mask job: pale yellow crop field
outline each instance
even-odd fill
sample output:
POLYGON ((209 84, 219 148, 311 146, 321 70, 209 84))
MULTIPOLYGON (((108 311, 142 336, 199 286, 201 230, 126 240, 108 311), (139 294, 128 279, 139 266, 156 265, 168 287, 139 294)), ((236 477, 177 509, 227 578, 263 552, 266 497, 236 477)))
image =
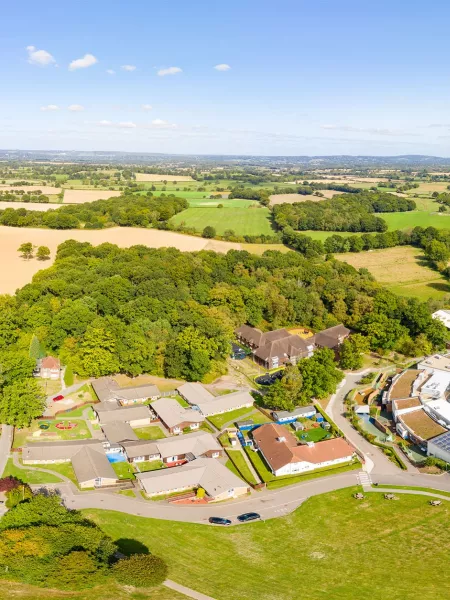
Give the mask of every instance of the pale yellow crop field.
POLYGON ((160 230, 139 228, 115 228, 100 230, 64 230, 21 228, 0 226, 0 255, 2 259, 2 268, 0 272, 0 294, 5 293, 13 294, 17 289, 30 282, 33 276, 41 269, 49 267, 53 262, 58 245, 67 240, 72 239, 97 245, 107 242, 126 248, 134 245, 143 245, 153 248, 174 247, 182 251, 199 251, 205 249, 225 253, 231 249, 241 249, 241 245, 237 243, 225 242, 160 230), (31 242, 35 246, 45 245, 51 249, 51 260, 41 262, 36 259, 24 260, 17 251, 21 243, 31 242))
POLYGON ((179 182, 184 181, 193 181, 192 177, 190 176, 175 175, 155 174, 135 173, 136 181, 141 182, 157 182, 166 181, 171 182, 175 181, 179 182))
POLYGON ((52 209, 56 209, 61 207, 61 204, 47 203, 39 203, 17 202, 12 202, 0 201, 0 210, 10 208, 15 209, 24 208, 28 210, 37 211, 43 212, 52 209))
POLYGON ((61 188, 49 186, 32 185, 26 186, 4 185, 0 185, 0 191, 5 191, 20 190, 26 193, 35 192, 40 190, 43 195, 47 195, 58 194, 61 192, 61 188))
POLYGON ((270 204, 273 205, 287 203, 291 204, 296 203, 309 201, 313 201, 315 202, 323 200, 323 198, 317 196, 311 195, 303 195, 292 193, 294 194, 276 194, 270 196, 270 204))
POLYGON ((64 204, 79 204, 91 202, 98 200, 104 199, 108 199, 112 197, 116 197, 121 195, 121 191, 101 190, 72 190, 66 189, 64 192, 64 204))

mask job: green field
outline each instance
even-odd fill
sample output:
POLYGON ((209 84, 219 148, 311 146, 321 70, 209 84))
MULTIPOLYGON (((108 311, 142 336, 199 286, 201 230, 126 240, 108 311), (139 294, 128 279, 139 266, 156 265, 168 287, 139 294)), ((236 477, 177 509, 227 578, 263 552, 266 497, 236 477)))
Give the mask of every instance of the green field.
POLYGON ((227 230, 232 230, 238 235, 259 235, 263 234, 270 235, 274 233, 269 217, 269 209, 263 207, 259 208, 190 208, 172 217, 171 222, 175 225, 179 225, 184 222, 186 226, 194 228, 200 232, 207 226, 213 226, 216 230, 217 234, 222 235, 227 230))
POLYGON ((11 476, 16 477, 25 483, 33 484, 50 483, 57 483, 62 481, 57 475, 53 475, 35 470, 31 467, 25 467, 22 469, 15 466, 11 457, 7 462, 3 476, 4 477, 11 476))
POLYGON ((434 227, 440 229, 450 228, 450 213, 439 214, 422 211, 409 211, 411 212, 389 213, 384 213, 380 216, 386 221, 389 230, 402 229, 410 229, 417 226, 426 227, 434 227))
MULTIPOLYGON (((299 600, 305 598, 316 600, 331 598, 335 600, 415 600, 419 595, 421 600, 444 600, 450 581, 450 573, 446 568, 450 543, 447 505, 436 508, 428 506, 429 498, 411 495, 400 495, 397 502, 385 501, 382 494, 370 493, 363 502, 351 498, 356 487, 310 498, 293 513, 285 517, 228 528, 146 519, 108 511, 88 510, 83 513, 95 521, 116 540, 136 540, 146 545, 150 551, 166 559, 169 565, 169 578, 219 600, 299 600)), ((230 514, 238 512, 238 508, 230 505, 230 514)))

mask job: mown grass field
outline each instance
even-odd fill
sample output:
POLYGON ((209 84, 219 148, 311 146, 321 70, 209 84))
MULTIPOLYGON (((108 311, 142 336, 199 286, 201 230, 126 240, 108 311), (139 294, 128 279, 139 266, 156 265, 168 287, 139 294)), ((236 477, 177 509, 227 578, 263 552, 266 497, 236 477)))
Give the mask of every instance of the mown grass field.
MULTIPOLYGON (((291 600, 332 598, 336 600, 416 600, 419 589, 421 600, 445 600, 450 582, 450 573, 447 568, 450 533, 448 522, 450 506, 429 507, 429 498, 411 495, 400 495, 397 502, 386 502, 381 494, 369 493, 364 501, 356 501, 351 497, 356 487, 310 498, 297 510, 288 516, 226 529, 201 525, 147 519, 102 510, 88 510, 83 513, 95 521, 114 539, 133 539, 145 544, 151 552, 166 559, 169 565, 169 578, 220 600, 291 600)), ((238 512, 230 505, 231 513, 238 512)))
POLYGON ((175 225, 179 225, 184 222, 186 226, 195 228, 199 233, 207 226, 213 226, 216 230, 217 234, 222 235, 227 230, 232 230, 238 235, 259 235, 264 234, 269 235, 274 233, 269 217, 269 209, 263 207, 259 208, 190 208, 172 217, 171 222, 175 225))
POLYGON ((334 256, 339 260, 344 261, 357 268, 367 268, 376 279, 380 283, 394 292, 400 295, 416 297, 423 300, 430 298, 439 299, 450 292, 450 285, 446 279, 430 267, 421 250, 410 246, 403 246, 367 252, 338 254, 334 256))
POLYGON ((431 226, 440 229, 450 228, 450 213, 432 213, 424 211, 409 211, 411 212, 395 213, 384 213, 380 215, 386 222, 389 230, 402 229, 411 229, 417 226, 425 227, 429 227, 431 226))

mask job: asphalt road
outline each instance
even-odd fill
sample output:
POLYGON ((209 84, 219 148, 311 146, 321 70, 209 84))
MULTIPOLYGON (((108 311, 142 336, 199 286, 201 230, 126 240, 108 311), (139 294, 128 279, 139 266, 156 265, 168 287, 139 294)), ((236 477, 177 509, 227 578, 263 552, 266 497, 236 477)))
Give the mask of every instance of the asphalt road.
POLYGON ((8 460, 12 443, 13 433, 13 426, 3 425, 2 428, 0 440, 0 478, 3 473, 5 469, 7 461, 8 460))

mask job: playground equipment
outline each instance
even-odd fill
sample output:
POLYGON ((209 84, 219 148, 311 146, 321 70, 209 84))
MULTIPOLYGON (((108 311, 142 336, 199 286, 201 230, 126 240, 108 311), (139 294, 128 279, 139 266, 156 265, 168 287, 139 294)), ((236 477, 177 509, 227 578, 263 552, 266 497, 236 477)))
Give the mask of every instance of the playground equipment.
POLYGON ((68 421, 61 421, 63 422, 58 422, 55 426, 57 429, 62 430, 70 430, 76 428, 78 425, 78 423, 76 423, 68 421))

